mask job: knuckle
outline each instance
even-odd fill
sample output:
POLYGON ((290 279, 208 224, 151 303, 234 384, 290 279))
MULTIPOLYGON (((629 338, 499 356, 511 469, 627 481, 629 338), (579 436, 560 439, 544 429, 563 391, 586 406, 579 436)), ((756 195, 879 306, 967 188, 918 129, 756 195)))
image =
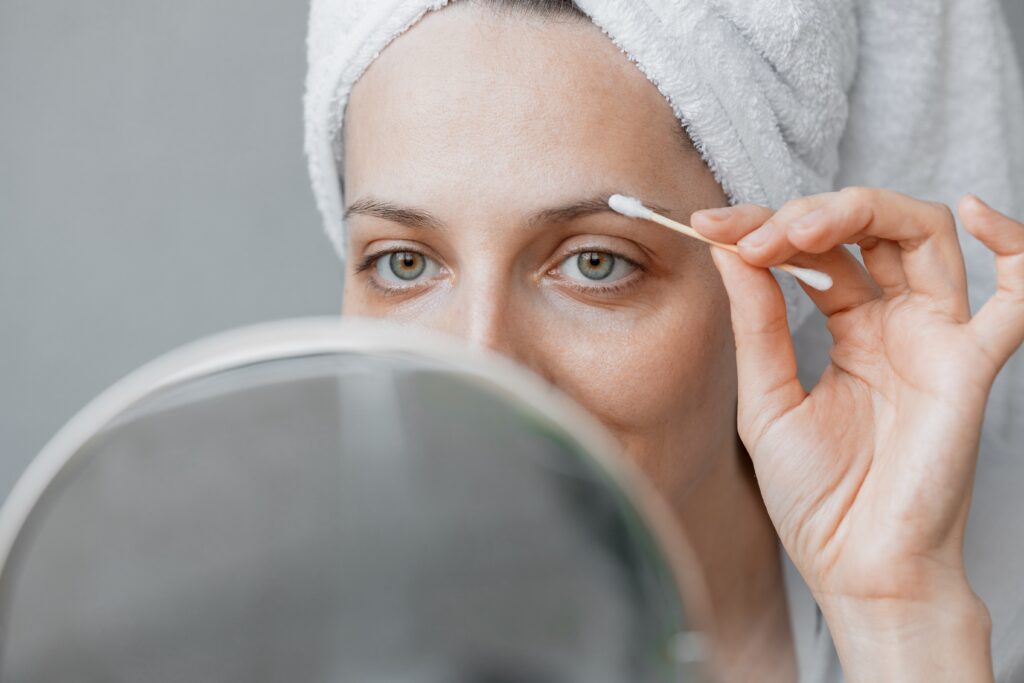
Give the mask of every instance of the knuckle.
POLYGON ((849 186, 840 190, 839 194, 843 201, 854 204, 872 204, 877 203, 879 199, 880 191, 876 188, 861 186, 849 186))
POLYGON ((1010 304, 1014 308, 1024 311, 1024 272, 1023 270, 1018 278, 1003 278, 998 281, 995 296, 1010 304))
POLYGON ((770 208, 751 203, 736 205, 734 210, 748 221, 764 221, 774 213, 770 208))
MULTIPOLYGON (((769 319, 756 322, 739 325, 739 334, 736 342, 738 347, 745 347, 756 340, 761 340, 765 338, 773 339, 783 334, 788 334, 788 323, 786 317, 784 316, 774 316, 769 319)), ((768 302, 763 303, 767 306, 768 302)))
POLYGON ((851 186, 842 189, 839 193, 839 199, 843 212, 851 223, 862 226, 867 226, 873 222, 876 208, 884 203, 884 192, 876 188, 860 186, 851 186))
POLYGON ((814 253, 826 248, 830 245, 833 238, 827 232, 815 232, 807 233, 793 232, 788 235, 789 243, 798 250, 803 252, 814 253))
POLYGON ((929 201, 928 203, 935 215, 937 225, 947 230, 955 229, 955 216, 953 211, 950 206, 942 202, 934 201, 929 201))
POLYGON ((784 215, 795 216, 810 212, 815 207, 815 200, 811 197, 799 197, 788 201, 780 208, 779 213, 784 215))

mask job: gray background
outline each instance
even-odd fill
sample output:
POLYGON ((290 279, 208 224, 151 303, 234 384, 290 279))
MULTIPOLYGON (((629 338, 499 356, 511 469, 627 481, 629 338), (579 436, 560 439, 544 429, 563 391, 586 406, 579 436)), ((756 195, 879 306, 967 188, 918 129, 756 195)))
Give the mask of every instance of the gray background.
MULTIPOLYGON (((0 0, 0 497, 4 496, 32 456, 71 415, 105 387, 142 363, 185 342, 238 325, 274 318, 337 312, 340 304, 340 269, 322 235, 302 156, 301 104, 307 3, 264 0, 107 0, 98 3, 67 0, 0 0)), ((1004 0, 1017 36, 1024 36, 1024 0, 1004 0)))

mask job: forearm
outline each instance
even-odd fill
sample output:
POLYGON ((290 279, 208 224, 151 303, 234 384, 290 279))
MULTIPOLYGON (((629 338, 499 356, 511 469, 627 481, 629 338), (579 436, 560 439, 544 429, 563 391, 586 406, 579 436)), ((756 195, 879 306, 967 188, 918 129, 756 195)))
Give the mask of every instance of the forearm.
POLYGON ((966 588, 934 601, 909 603, 896 600, 856 600, 845 598, 821 599, 821 605, 833 637, 846 679, 849 683, 893 681, 907 682, 968 681, 982 683, 993 680, 990 643, 991 623, 988 611, 983 602, 966 588))

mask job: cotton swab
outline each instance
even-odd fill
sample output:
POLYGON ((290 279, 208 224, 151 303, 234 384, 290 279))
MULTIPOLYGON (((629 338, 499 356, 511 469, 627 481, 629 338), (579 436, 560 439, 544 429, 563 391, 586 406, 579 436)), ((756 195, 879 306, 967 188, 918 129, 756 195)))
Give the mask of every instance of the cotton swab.
MULTIPOLYGON (((717 242, 702 235, 689 226, 675 221, 655 212, 647 207, 638 199, 614 193, 608 200, 608 205, 615 211, 627 217, 649 220, 680 233, 720 248, 725 249, 734 253, 739 253, 736 245, 717 242)), ((829 275, 823 272, 788 264, 782 264, 775 267, 784 271, 813 288, 820 291, 828 291, 833 285, 833 280, 829 275)))

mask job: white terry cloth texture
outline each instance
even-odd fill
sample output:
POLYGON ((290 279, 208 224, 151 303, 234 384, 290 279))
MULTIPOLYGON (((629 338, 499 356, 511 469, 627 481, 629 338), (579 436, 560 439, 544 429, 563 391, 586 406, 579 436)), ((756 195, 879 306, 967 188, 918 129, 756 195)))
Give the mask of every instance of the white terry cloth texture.
MULTIPOLYGON (((666 98, 732 203, 753 202, 776 208, 792 198, 852 185, 879 186, 954 205, 965 192, 975 192, 996 208, 1018 218, 1024 216, 1024 95, 1009 33, 997 0, 577 0, 577 5, 620 47, 666 98)), ((994 616, 993 649, 1000 680, 1024 680, 1024 535, 1018 521, 1024 517, 1024 357, 1019 351, 998 381, 989 405, 967 544, 969 574, 994 616)), ((343 200, 339 172, 344 152, 341 133, 347 99, 353 84, 387 44, 429 11, 443 7, 449 0, 312 0, 309 23, 305 119, 305 145, 314 192, 328 236, 341 256, 344 250, 343 200)), ((805 369, 826 359, 829 339, 810 302, 789 277, 781 277, 798 357, 805 369)), ((974 310, 995 291, 992 257, 981 244, 961 230, 974 310)))

